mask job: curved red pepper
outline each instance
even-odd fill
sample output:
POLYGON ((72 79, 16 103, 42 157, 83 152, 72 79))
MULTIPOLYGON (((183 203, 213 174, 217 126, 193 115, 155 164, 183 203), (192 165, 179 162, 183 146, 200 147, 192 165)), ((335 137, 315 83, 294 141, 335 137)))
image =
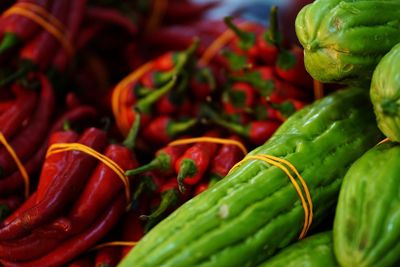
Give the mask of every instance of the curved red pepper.
POLYGON ((111 246, 109 247, 104 247, 102 248, 96 253, 95 258, 94 266, 97 267, 116 267, 119 262, 121 258, 121 251, 122 247, 116 246, 111 246))
POLYGON ((123 213, 126 206, 126 202, 122 194, 113 201, 109 208, 107 208, 101 216, 97 218, 95 222, 83 232, 76 235, 58 245, 57 247, 49 253, 39 258, 30 261, 20 262, 14 262, 0 259, 0 262, 7 267, 15 266, 26 267, 34 267, 39 266, 44 267, 57 266, 61 266, 80 254, 92 247, 92 246, 109 232, 123 213))
MULTIPOLYGON (((196 184, 202 179, 203 175, 206 171, 213 156, 217 149, 218 144, 210 142, 198 142, 191 146, 178 160, 175 165, 175 170, 178 175, 177 179, 179 186, 179 190, 184 193, 185 189, 183 183, 191 185, 196 184)), ((216 137, 219 135, 215 132, 209 132, 206 136, 216 137)))
MULTIPOLYGON (((43 195, 43 198, 37 198, 37 204, 33 207, 26 211, 18 218, 6 225, 1 225, 0 232, 0 240, 4 240, 16 238, 21 236, 28 232, 32 229, 49 221, 62 211, 63 208, 75 198, 79 193, 87 178, 96 163, 96 159, 82 152, 74 151, 68 151, 69 156, 65 162, 61 162, 63 166, 62 170, 52 177, 51 186, 43 188, 38 188, 38 195, 43 195), (46 193, 39 194, 41 191, 46 193)), ((79 142, 96 150, 102 150, 106 143, 106 136, 104 132, 94 128, 90 128, 83 133, 79 142)), ((54 164, 60 164, 60 162, 55 162, 54 164)), ((42 176, 47 174, 42 172, 42 176)))

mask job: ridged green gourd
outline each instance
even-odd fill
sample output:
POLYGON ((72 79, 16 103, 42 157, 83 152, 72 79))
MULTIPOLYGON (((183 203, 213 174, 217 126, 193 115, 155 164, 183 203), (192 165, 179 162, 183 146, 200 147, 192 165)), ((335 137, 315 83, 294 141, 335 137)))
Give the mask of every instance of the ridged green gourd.
POLYGON ((348 84, 362 83, 369 84, 375 67, 383 56, 395 45, 400 41, 400 0, 317 0, 306 6, 298 13, 295 24, 297 36, 304 49, 304 60, 306 69, 314 79, 325 82, 350 83, 348 84))
MULTIPOLYGON (((253 266, 264 261, 278 250, 298 240, 304 221, 304 211, 294 187, 282 170, 258 160, 248 160, 235 169, 213 187, 185 203, 143 237, 119 265, 124 266, 146 267, 153 266, 174 267, 213 266, 218 267, 253 266)), ((332 94, 293 114, 275 133, 268 142, 249 153, 250 155, 267 154, 283 158, 292 163, 302 175, 310 190, 314 207, 314 222, 318 222, 325 213, 332 211, 336 203, 341 182, 349 166, 368 149, 383 138, 377 127, 367 89, 351 88, 332 94)))
POLYGON ((387 54, 382 59, 375 69, 372 80, 370 94, 377 120, 378 126, 381 130, 390 140, 400 142, 400 66, 400 44, 398 44, 387 54))
POLYGON ((400 266, 400 149, 400 144, 392 142, 387 142, 374 147, 357 160, 349 170, 344 179, 339 198, 334 223, 334 251, 337 259, 342 267, 381 267, 400 266))
POLYGON ((319 233, 306 238, 291 245, 278 253, 264 263, 257 267, 340 267, 335 258, 333 251, 332 230, 327 232, 319 233))

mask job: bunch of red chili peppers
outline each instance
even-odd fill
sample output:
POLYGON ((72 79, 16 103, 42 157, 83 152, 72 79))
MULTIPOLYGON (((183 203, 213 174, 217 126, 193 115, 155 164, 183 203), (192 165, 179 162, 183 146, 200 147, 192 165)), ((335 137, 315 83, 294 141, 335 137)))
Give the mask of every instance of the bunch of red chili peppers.
POLYGON ((196 4, 188 0, 142 0, 138 1, 76 0, 19 0, 1 2, 0 33, 0 262, 5 266, 116 266, 142 236, 181 204, 210 187, 227 175, 230 169, 245 156, 248 150, 265 142, 288 116, 311 101, 313 82, 304 69, 302 51, 296 46, 289 46, 277 27, 277 8, 272 8, 268 30, 259 24, 229 17, 219 21, 201 18, 216 2, 196 4))

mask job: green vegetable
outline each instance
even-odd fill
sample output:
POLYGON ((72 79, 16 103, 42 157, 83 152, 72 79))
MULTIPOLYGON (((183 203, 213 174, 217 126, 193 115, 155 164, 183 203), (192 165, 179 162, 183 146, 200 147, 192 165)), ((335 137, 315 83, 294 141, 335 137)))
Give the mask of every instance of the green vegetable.
POLYGON ((362 83, 369 84, 373 71, 381 58, 395 45, 400 41, 400 0, 317 0, 302 9, 296 17, 296 31, 298 38, 304 49, 305 53, 304 62, 307 70, 313 78, 322 82, 355 83, 362 83))
POLYGON ((284 249, 261 265, 258 267, 339 267, 333 252, 332 237, 332 231, 321 233, 313 235, 303 240, 299 241, 284 249))
POLYGON ((380 267, 399 266, 400 260, 400 188, 400 146, 393 142, 388 142, 379 145, 370 150, 354 163, 345 176, 340 193, 334 224, 333 236, 334 244, 334 251, 338 261, 342 267, 352 267, 356 266, 369 267, 380 267))
MULTIPOLYGON (((252 266, 264 261, 279 249, 285 247, 298 239, 304 223, 304 211, 294 187, 282 170, 258 160, 247 160, 210 189, 188 201, 150 231, 133 249, 120 265, 140 267, 149 266, 179 267, 198 266, 235 267, 252 266)), ((316 223, 335 206, 341 182, 350 164, 379 141, 382 137, 376 125, 367 90, 355 88, 340 91, 314 103, 294 114, 280 127, 267 143, 250 152, 251 155, 267 154, 283 158, 291 162, 303 176, 310 190, 314 207, 314 222, 316 223)))
POLYGON ((400 142, 400 74, 399 70, 400 64, 400 44, 398 44, 387 54, 382 59, 376 68, 373 75, 371 86, 370 94, 377 120, 380 129, 390 140, 400 142))

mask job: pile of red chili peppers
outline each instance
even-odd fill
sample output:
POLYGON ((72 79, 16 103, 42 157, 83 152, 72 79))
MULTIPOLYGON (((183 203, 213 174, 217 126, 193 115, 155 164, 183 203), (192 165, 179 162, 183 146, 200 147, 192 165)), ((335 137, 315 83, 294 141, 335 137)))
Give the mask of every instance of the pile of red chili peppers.
POLYGON ((205 16, 218 2, 196 3, 186 0, 150 0, 128 1, 84 0, 18 0, 1 2, 0 33, 0 263, 5 266, 116 266, 142 236, 184 202, 207 189, 225 177, 231 168, 245 156, 248 151, 265 142, 290 115, 321 95, 315 95, 315 85, 304 69, 302 50, 294 44, 290 44, 280 31, 277 7, 271 7, 268 27, 240 18, 226 17, 220 20, 210 20, 205 16))

